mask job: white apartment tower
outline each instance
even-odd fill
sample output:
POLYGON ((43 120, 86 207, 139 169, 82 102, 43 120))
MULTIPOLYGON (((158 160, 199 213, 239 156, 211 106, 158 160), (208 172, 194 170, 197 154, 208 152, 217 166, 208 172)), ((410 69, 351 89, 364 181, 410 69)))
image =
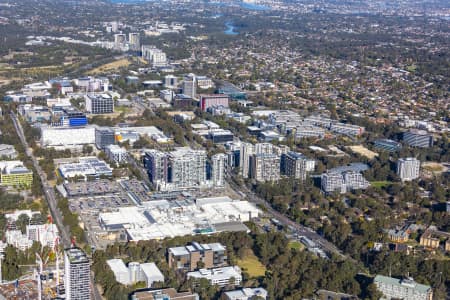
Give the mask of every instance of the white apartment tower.
POLYGON ((240 147, 240 156, 239 165, 241 174, 243 178, 247 178, 249 177, 250 163, 250 156, 254 154, 255 148, 253 144, 247 143, 242 143, 240 147))
POLYGON ((213 184, 213 186, 217 187, 221 187, 225 186, 225 165, 227 156, 222 153, 218 153, 220 154, 216 154, 211 157, 211 168, 212 166, 211 175, 211 180, 213 184))
POLYGON ((90 275, 90 264, 85 252, 78 248, 75 247, 66 249, 64 255, 65 272, 64 279, 66 295, 66 300, 91 300, 90 275))
POLYGON ((397 174, 401 179, 403 181, 410 181, 419 178, 420 172, 420 161, 415 158, 410 157, 408 158, 402 158, 398 160, 397 165, 397 174))

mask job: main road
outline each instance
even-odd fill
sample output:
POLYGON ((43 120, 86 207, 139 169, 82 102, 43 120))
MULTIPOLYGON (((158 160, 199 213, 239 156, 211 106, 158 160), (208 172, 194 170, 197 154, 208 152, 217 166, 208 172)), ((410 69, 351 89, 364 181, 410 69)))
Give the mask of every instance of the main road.
POLYGON ((238 185, 234 180, 233 175, 229 174, 228 179, 229 177, 228 184, 237 192, 244 193, 249 201, 259 205, 264 208, 266 212, 281 222, 285 226, 292 229, 300 236, 304 236, 311 240, 319 246, 324 250, 329 253, 333 253, 344 258, 348 258, 334 245, 318 234, 310 228, 302 225, 296 222, 291 220, 290 218, 274 209, 271 204, 267 201, 257 196, 254 192, 249 189, 244 185, 238 185))
MULTIPOLYGON (((62 243, 65 248, 71 246, 71 240, 70 235, 67 228, 63 225, 62 215, 60 211, 57 207, 57 203, 56 198, 53 187, 48 183, 46 175, 43 171, 28 144, 25 138, 24 132, 22 127, 14 112, 12 111, 10 115, 17 133, 22 144, 24 146, 26 155, 31 159, 34 167, 37 173, 40 178, 44 194, 46 199, 52 216, 54 221, 58 228, 60 237, 62 243)), ((99 292, 94 283, 94 277, 91 271, 91 288, 93 295, 93 300, 103 300, 99 292)))

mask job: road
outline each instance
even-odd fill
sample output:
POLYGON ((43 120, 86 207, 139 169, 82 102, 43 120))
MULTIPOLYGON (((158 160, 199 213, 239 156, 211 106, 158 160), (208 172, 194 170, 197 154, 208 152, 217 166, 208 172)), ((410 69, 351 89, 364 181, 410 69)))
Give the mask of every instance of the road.
MULTIPOLYGON (((23 129, 16 115, 11 111, 11 118, 19 138, 25 149, 26 154, 32 161, 33 165, 41 180, 42 186, 44 193, 46 199, 53 219, 59 230, 60 239, 64 247, 70 247, 71 243, 70 235, 67 228, 64 226, 61 213, 57 207, 57 203, 56 198, 53 187, 48 183, 46 175, 43 171, 28 144, 25 138, 23 129)), ((93 300, 103 300, 98 290, 94 284, 94 276, 91 271, 91 289, 93 293, 93 300)))
POLYGON ((241 186, 237 184, 233 179, 228 180, 229 185, 237 192, 243 192, 246 196, 249 201, 259 205, 265 208, 268 214, 279 220, 284 226, 288 226, 288 228, 294 228, 296 233, 301 236, 304 236, 311 240, 318 245, 325 251, 329 253, 333 253, 338 255, 344 258, 347 258, 337 247, 318 234, 310 228, 302 225, 290 219, 285 215, 277 211, 272 207, 270 203, 263 199, 259 197, 245 186, 241 186))

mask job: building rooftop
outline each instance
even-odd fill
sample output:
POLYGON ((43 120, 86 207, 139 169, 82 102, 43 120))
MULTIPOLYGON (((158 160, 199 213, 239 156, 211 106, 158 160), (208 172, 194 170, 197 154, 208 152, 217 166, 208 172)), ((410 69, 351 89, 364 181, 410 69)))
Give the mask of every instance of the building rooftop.
POLYGON ((399 279, 391 277, 389 277, 381 275, 377 275, 374 280, 375 283, 379 283, 398 286, 399 287, 404 287, 411 288, 421 293, 426 293, 430 291, 431 287, 427 285, 420 284, 416 282, 411 278, 405 279, 399 279))
POLYGON ((90 262, 85 252, 79 248, 75 247, 72 248, 69 248, 65 249, 65 253, 67 256, 71 264, 86 263, 90 262))

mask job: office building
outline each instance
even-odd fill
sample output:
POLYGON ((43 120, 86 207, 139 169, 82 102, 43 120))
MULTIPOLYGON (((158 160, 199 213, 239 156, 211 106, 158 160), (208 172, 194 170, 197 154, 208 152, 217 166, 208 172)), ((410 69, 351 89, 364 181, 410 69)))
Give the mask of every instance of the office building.
POLYGON ((108 127, 99 127, 95 128, 95 144, 98 149, 103 150, 104 150, 106 146, 113 145, 115 144, 115 134, 114 130, 108 127))
POLYGON ((397 174, 403 182, 404 181, 410 181, 419 178, 420 174, 420 161, 415 158, 409 157, 411 158, 402 158, 398 160, 397 165, 397 174))
POLYGON ((226 247, 219 243, 205 244, 200 244, 194 241, 191 245, 179 247, 173 247, 168 249, 167 256, 169 267, 176 270, 193 271, 202 268, 215 268, 224 266, 227 264, 226 247))
POLYGON ((228 291, 224 292, 223 295, 223 300, 251 300, 255 299, 264 300, 268 299, 268 292, 263 288, 257 287, 259 288, 244 288, 236 290, 228 291))
POLYGON ((425 130, 411 129, 412 130, 403 133, 403 141, 408 145, 412 147, 428 148, 433 146, 433 136, 426 131, 425 130))
POLYGON ((193 109, 193 108, 198 106, 198 102, 195 100, 190 96, 183 94, 178 94, 173 98, 173 102, 172 104, 174 108, 179 109, 193 109))
POLYGON ((208 136, 208 137, 213 143, 217 144, 221 143, 225 143, 230 142, 234 140, 234 136, 232 132, 229 130, 220 129, 216 129, 214 130, 210 130, 208 136))
POLYGON ((85 98, 86 102, 85 103, 86 111, 92 114, 104 114, 113 113, 114 111, 114 101, 112 97, 110 95, 106 94, 103 94, 99 95, 86 95, 85 98))
POLYGON ((401 144, 393 140, 387 139, 380 139, 374 141, 374 147, 379 150, 385 150, 383 151, 393 152, 397 151, 401 149, 401 144))
POLYGON ((0 145, 0 158, 15 159, 18 155, 13 145, 1 144, 0 145))
POLYGON ((21 161, 0 161, 0 184, 3 186, 10 186, 18 188, 30 188, 32 184, 33 180, 33 172, 25 167, 21 161))
POLYGON ((280 156, 273 154, 253 154, 250 158, 250 177, 258 181, 278 181, 280 178, 280 156))
POLYGON ((215 187, 224 187, 225 185, 225 168, 227 157, 225 154, 221 153, 217 154, 216 154, 211 157, 211 177, 212 185, 215 187))
POLYGON ((178 292, 172 288, 163 289, 144 291, 140 291, 134 292, 131 296, 131 300, 198 300, 200 299, 198 294, 189 292, 178 292))
POLYGON ((123 148, 117 145, 109 145, 105 147, 105 152, 109 159, 109 160, 119 164, 127 160, 128 156, 128 155, 127 151, 123 148))
POLYGON ((95 126, 75 127, 59 127, 41 126, 41 147, 51 147, 63 149, 70 148, 80 148, 84 145, 88 144, 95 145, 95 126))
POLYGON ((196 150, 186 147, 181 147, 169 152, 162 152, 153 150, 145 152, 144 163, 152 182, 158 189, 165 190, 181 189, 199 187, 206 184, 206 151, 202 150, 196 150))
POLYGON ((229 96, 221 94, 215 94, 211 95, 199 95, 200 101, 200 109, 203 111, 207 111, 209 107, 219 106, 228 107, 229 105, 229 96))
POLYGON ((53 115, 52 126, 71 126, 69 127, 83 126, 87 125, 88 121, 86 115, 78 110, 72 107, 53 107, 53 115))
POLYGON ((297 179, 306 180, 307 168, 306 164, 308 160, 303 154, 291 151, 286 154, 282 155, 281 163, 281 167, 283 174, 293 178, 297 179))
POLYGON ((365 129, 365 128, 360 126, 348 124, 340 123, 332 123, 330 129, 330 131, 336 133, 351 136, 358 136, 364 133, 365 129))
POLYGON ((65 249, 64 256, 64 263, 65 269, 64 280, 66 296, 66 300, 91 300, 90 264, 89 260, 86 254, 79 248, 74 247, 72 248, 65 249))
POLYGON ((306 138, 320 138, 320 139, 324 138, 325 134, 325 130, 322 128, 315 126, 300 125, 291 129, 291 131, 293 135, 296 140, 306 138))
POLYGON ((209 89, 214 87, 214 83, 213 82, 209 77, 203 76, 197 76, 197 84, 200 89, 209 89))
POLYGON ((346 188, 344 180, 344 178, 341 173, 335 172, 328 172, 330 173, 325 173, 321 175, 321 187, 323 192, 326 193, 331 193, 335 191, 337 191, 340 193, 344 193, 346 192, 346 188))
POLYGON ((210 269, 201 269, 197 271, 187 272, 187 279, 191 278, 195 281, 202 279, 207 279, 211 285, 216 285, 220 287, 226 286, 230 284, 236 285, 240 285, 242 280, 241 269, 237 266, 230 266, 226 267, 210 269), (233 279, 233 282, 230 280, 233 279))
POLYGON ((196 77, 194 74, 190 74, 186 76, 185 75, 182 88, 183 94, 194 99, 196 98, 196 90, 197 86, 196 77))
POLYGON ((178 85, 178 77, 177 77, 173 75, 166 75, 164 78, 164 86, 167 88, 176 88, 178 85))
POLYGON ((379 275, 374 278, 374 283, 377 287, 377 288, 384 296, 380 299, 387 300, 403 299, 414 300, 432 300, 433 296, 433 292, 431 287, 427 285, 420 284, 416 282, 411 278, 404 279, 400 279, 379 275))

